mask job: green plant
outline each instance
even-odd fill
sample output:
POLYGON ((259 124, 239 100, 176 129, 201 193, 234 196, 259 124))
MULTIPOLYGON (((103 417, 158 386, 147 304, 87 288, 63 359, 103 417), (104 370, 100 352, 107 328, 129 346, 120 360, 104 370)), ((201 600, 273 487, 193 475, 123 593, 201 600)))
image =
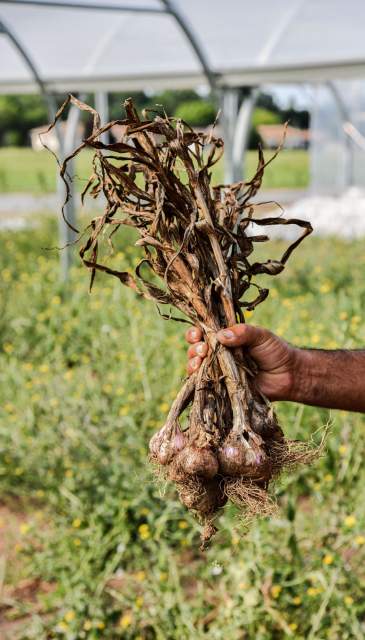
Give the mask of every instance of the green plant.
POLYGON ((181 103, 174 113, 175 117, 183 119, 192 126, 201 127, 212 125, 215 120, 217 113, 217 109, 215 105, 209 101, 197 100, 193 100, 181 103))
MULTIPOLYGON (((316 465, 299 471, 276 486, 280 509, 276 518, 259 520, 245 536, 236 515, 229 509, 222 518, 214 546, 202 556, 197 550, 198 526, 170 492, 161 499, 161 487, 153 482, 144 461, 148 442, 184 376, 186 351, 182 325, 162 321, 156 310, 102 275, 96 281, 92 296, 84 297, 89 280, 81 264, 73 266, 68 284, 59 284, 59 252, 44 250, 57 244, 56 220, 35 216, 36 227, 16 232, 0 232, 1 299, 8 290, 5 321, 0 326, 0 532, 6 559, 3 599, 7 604, 0 620, 0 637, 10 621, 21 640, 65 639, 182 640, 213 638, 236 640, 303 639, 362 640, 364 615, 365 519, 364 416, 323 410, 286 403, 276 405, 291 438, 304 438, 331 418, 332 427, 327 453, 316 465)), ((268 327, 294 343, 314 348, 362 348, 365 342, 362 302, 365 297, 363 242, 315 238, 293 257, 292 268, 277 281, 266 303, 252 312, 248 321, 268 327), (314 271, 315 278, 308 284, 307 271, 314 271)), ((109 264, 130 270, 139 259, 129 237, 118 243, 109 264)), ((274 242, 278 255, 284 244, 274 242)))

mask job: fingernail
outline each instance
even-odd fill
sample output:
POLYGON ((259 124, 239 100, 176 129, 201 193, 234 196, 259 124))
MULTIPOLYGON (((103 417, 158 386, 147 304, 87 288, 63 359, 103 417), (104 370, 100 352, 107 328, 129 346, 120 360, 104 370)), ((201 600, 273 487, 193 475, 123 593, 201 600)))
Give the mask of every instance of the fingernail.
POLYGON ((220 336, 226 339, 231 340, 235 338, 235 336, 234 332, 228 329, 225 329, 218 332, 218 336, 220 336))
POLYGON ((196 329, 192 329, 191 331, 190 329, 190 335, 192 339, 198 338, 197 337, 197 333, 196 329))
POLYGON ((197 354, 202 355, 204 355, 205 351, 205 345, 203 344, 198 344, 195 349, 197 354))
POLYGON ((200 358, 198 357, 196 357, 191 360, 191 368, 194 370, 198 368, 199 368, 200 364, 200 358))

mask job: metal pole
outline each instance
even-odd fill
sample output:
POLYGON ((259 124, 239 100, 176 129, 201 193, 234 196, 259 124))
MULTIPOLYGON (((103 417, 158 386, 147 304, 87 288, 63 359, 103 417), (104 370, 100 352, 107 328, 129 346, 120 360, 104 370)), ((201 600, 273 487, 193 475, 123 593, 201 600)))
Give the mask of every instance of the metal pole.
POLYGON ((203 49, 193 29, 187 19, 180 11, 172 0, 161 0, 166 9, 166 12, 173 16, 188 40, 199 61, 213 93, 216 91, 216 76, 213 72, 203 49))
MULTIPOLYGON (((60 215, 59 217, 59 233, 60 245, 62 249, 60 253, 60 273, 62 281, 67 281, 69 272, 74 256, 74 249, 72 245, 78 236, 60 215)), ((76 106, 71 106, 68 115, 64 134, 61 137, 61 141, 59 155, 62 162, 72 151, 76 145, 77 130, 80 119, 80 111, 76 106)), ((77 219, 74 196, 75 190, 72 181, 70 184, 70 197, 64 208, 65 219, 75 228, 77 224, 77 219)), ((63 180, 57 174, 57 195, 61 207, 65 198, 65 186, 63 180)), ((74 173, 74 160, 68 162, 68 172, 72 177, 74 173)))
POLYGON ((4 33, 9 39, 18 51, 33 76, 35 81, 46 104, 51 120, 53 120, 57 109, 56 102, 53 96, 47 90, 46 86, 41 78, 33 61, 28 53, 11 29, 0 19, 0 33, 4 33))
POLYGON ((225 87, 222 91, 221 99, 222 109, 222 120, 223 136, 225 145, 224 164, 224 180, 226 183, 230 183, 234 182, 234 164, 233 159, 234 135, 238 109, 239 89, 225 87))
POLYGON ((232 159, 233 169, 233 181, 236 182, 242 180, 245 176, 245 168, 244 163, 248 142, 252 118, 252 114, 259 91, 256 87, 250 91, 249 95, 244 97, 239 109, 234 133, 232 159))
POLYGON ((346 134, 346 125, 351 124, 351 120, 348 108, 339 91, 333 82, 329 81, 327 85, 331 92, 334 98, 342 118, 345 137, 345 147, 346 151, 345 158, 345 171, 344 175, 345 179, 345 186, 351 186, 354 182, 354 154, 353 141, 351 137, 346 134))
MULTIPOLYGON (((54 119, 57 109, 55 97, 47 91, 47 87, 41 78, 33 61, 24 47, 17 37, 3 21, 0 21, 0 33, 4 33, 11 41, 23 59, 34 78, 47 107, 50 121, 54 119)), ((65 247, 60 253, 60 274, 62 281, 67 280, 69 268, 71 263, 73 251, 71 246, 66 246, 75 240, 75 233, 67 225, 61 217, 59 220, 59 242, 61 247, 65 247)), ((64 139, 60 128, 57 123, 55 130, 59 146, 59 154, 62 161, 74 146, 74 141, 79 115, 78 110, 74 108, 70 110, 64 139)), ((71 182, 71 197, 65 208, 65 216, 74 227, 76 224, 76 217, 73 197, 73 187, 71 182)), ((57 192, 61 204, 64 198, 64 184, 58 176, 57 178, 57 192)), ((68 168, 72 171, 71 163, 68 168)))
POLYGON ((122 11, 134 13, 142 13, 161 14, 165 13, 165 10, 157 7, 145 6, 140 6, 111 4, 80 2, 53 0, 0 0, 0 4, 2 3, 14 5, 32 6, 62 8, 97 10, 98 11, 109 11, 118 12, 122 11))
MULTIPOLYGON (((103 91, 96 91, 95 94, 95 110, 99 113, 102 125, 107 124, 109 120, 109 110, 108 93, 103 91)), ((107 144, 107 136, 106 132, 100 136, 100 141, 107 144)))

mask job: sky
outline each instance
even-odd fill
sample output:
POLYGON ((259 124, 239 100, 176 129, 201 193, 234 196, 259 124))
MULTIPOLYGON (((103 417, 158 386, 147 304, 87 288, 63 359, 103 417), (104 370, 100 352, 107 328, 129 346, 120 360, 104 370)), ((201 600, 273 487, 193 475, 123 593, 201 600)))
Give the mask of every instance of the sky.
POLYGON ((282 108, 286 108, 292 105, 299 110, 310 109, 312 101, 312 89, 307 85, 265 85, 262 89, 263 92, 272 94, 278 105, 282 108))

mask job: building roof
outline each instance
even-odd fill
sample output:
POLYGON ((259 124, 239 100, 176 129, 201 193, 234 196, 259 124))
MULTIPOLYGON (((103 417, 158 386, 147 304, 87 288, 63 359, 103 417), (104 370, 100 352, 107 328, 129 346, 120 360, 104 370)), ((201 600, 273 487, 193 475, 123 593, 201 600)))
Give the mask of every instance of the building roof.
MULTIPOLYGON (((122 3, 124 7, 140 7, 139 0, 89 0, 87 4, 105 8, 65 8, 65 0, 59 0, 58 7, 42 6, 42 0, 37 5, 17 4, 17 0, 0 0, 0 19, 13 33, 30 56, 41 77, 50 89, 60 91, 158 89, 198 86, 206 82, 200 63, 184 34, 171 14, 111 10, 122 3)), ((175 5, 190 24, 219 83, 226 86, 252 85, 271 82, 310 82, 365 75, 365 39, 362 31, 365 21, 365 2, 358 0, 254 0, 175 0, 175 5)), ((4 33, 0 33, 0 92, 30 92, 37 88, 33 77, 11 41, 4 33)), ((159 0, 141 0, 145 8, 154 11, 164 6, 159 0)), ((81 7, 87 0, 77 0, 81 7)))

